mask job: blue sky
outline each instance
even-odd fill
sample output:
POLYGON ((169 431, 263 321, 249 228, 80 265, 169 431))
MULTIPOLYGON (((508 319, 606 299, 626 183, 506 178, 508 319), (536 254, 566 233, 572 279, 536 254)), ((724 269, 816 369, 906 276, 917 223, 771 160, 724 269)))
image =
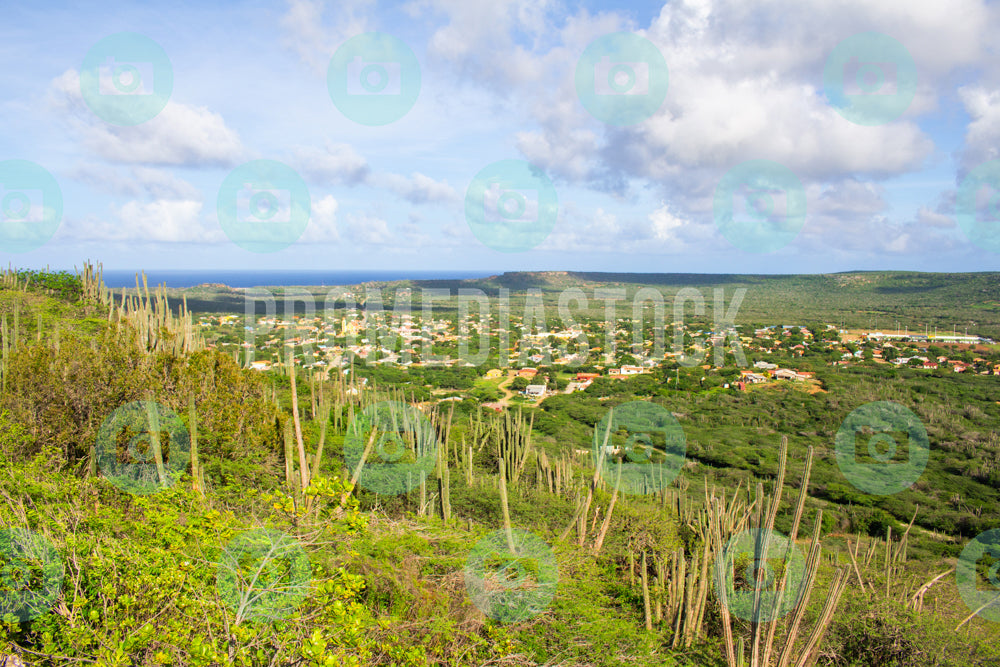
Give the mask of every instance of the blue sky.
MULTIPOLYGON (((996 49, 1000 7, 982 0, 865 2, 861 0, 685 0, 657 3, 419 0, 394 3, 297 1, 244 3, 26 3, 5 7, 0 37, 0 160, 31 160, 56 177, 64 207, 53 237, 33 251, 12 252, 0 242, 0 262, 29 267, 71 268, 90 258, 110 269, 281 269, 558 270, 781 273, 884 269, 983 271, 1000 269, 1000 256, 966 237, 955 210, 956 189, 968 171, 1000 156, 1000 61, 996 49), (160 46, 167 56, 174 83, 161 112, 128 127, 103 120, 82 93, 80 74, 86 56, 103 38, 123 32, 136 33, 160 46), (897 117, 866 125, 853 122, 830 103, 823 70, 837 46, 861 32, 887 35, 903 46, 915 69, 915 90, 897 117), (392 36, 413 52, 421 77, 416 99, 397 119, 376 126, 355 121, 333 102, 327 80, 332 58, 372 31, 392 36), (285 164, 308 188, 308 211, 290 246, 253 251, 232 240, 218 218, 220 186, 233 171, 256 159, 285 164), (669 83, 663 101, 649 116, 622 126, 593 116, 574 77, 583 54, 621 31, 649 42, 662 54, 669 83), (498 249, 469 222, 465 196, 479 171, 501 160, 524 160, 554 188, 558 199, 549 233, 498 249), (717 225, 719 190, 727 174, 754 159, 775 162, 794 174, 806 202, 800 230, 778 244, 727 238, 717 225)), ((744 187, 768 192, 780 214, 786 192, 750 181, 744 187)), ((619 56, 645 86, 646 64, 619 56)), ((0 181, 0 199, 13 190, 0 181)))

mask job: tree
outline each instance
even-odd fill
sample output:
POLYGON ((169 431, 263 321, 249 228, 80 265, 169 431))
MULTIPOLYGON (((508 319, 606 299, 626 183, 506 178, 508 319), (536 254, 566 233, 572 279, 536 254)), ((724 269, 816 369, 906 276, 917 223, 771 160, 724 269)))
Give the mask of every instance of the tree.
POLYGON ((635 357, 630 354, 621 354, 617 356, 617 362, 621 365, 626 365, 637 366, 638 363, 635 357))
POLYGON ((525 390, 529 384, 529 382, 526 378, 522 377, 516 377, 511 383, 510 387, 512 391, 519 392, 525 390))

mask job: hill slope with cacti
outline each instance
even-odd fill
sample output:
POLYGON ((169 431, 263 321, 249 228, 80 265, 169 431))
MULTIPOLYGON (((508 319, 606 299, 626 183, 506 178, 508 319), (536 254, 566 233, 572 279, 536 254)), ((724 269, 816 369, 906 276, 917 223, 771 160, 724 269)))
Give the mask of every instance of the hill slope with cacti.
POLYGON ((973 533, 991 526, 991 477, 970 481, 962 466, 996 448, 985 429, 996 409, 948 397, 975 393, 971 384, 921 392, 934 446, 948 455, 929 465, 935 483, 896 500, 868 496, 832 479, 829 402, 891 397, 910 402, 899 377, 886 382, 862 372, 827 384, 825 397, 792 390, 736 400, 711 392, 661 393, 632 380, 494 415, 474 400, 434 402, 373 371, 302 370, 290 362, 267 373, 246 370, 198 336, 185 303, 142 284, 125 296, 104 288, 99 268, 87 265, 79 275, 8 271, 0 277, 0 655, 30 665, 496 665, 993 665, 1000 662, 999 625, 969 607, 955 584, 959 555, 973 533), (687 464, 675 471, 656 458, 635 469, 628 458, 591 456, 625 439, 605 415, 639 401, 675 416, 687 434, 687 464), (939 498, 953 487, 965 495, 956 507, 939 498), (949 531, 958 513, 976 519, 949 531))

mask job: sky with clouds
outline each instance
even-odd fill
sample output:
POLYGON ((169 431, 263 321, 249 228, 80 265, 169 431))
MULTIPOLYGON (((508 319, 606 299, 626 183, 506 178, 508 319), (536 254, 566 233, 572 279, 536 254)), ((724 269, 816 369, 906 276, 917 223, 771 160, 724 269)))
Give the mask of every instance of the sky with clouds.
MULTIPOLYGON (((675 0, 664 4, 501 0, 412 0, 404 2, 293 0, 278 2, 56 3, 44 1, 6 5, 0 34, 0 161, 28 160, 52 174, 63 197, 58 229, 35 249, 14 253, 0 241, 0 262, 29 267, 72 268, 91 258, 109 269, 550 270, 729 273, 804 273, 872 269, 988 271, 1000 269, 1000 244, 970 236, 960 223, 960 185, 980 166, 1000 158, 1000 5, 982 0, 675 0), (133 32, 164 51, 173 83, 161 111, 136 125, 110 122, 87 94, 86 60, 103 38, 133 32), (303 224, 285 244, 241 244, 220 215, 227 176, 260 159, 279 162, 308 188, 304 210, 275 183, 256 184, 265 209, 237 209, 234 220, 287 203, 303 224), (828 77, 844 75, 843 90, 881 101, 904 90, 906 67, 913 68, 915 85, 894 117, 859 123, 839 107, 828 77), (595 113, 588 100, 629 104, 656 88, 666 93, 644 117, 621 123, 595 113), (800 216, 792 192, 751 177, 726 190, 743 168, 762 161, 777 164, 801 192, 800 216), (857 35, 882 35, 903 49, 882 57, 861 51, 844 66, 836 58, 857 35), (616 51, 590 68, 609 35, 622 35, 660 51, 665 70, 640 52, 616 51), (720 205, 764 226, 766 238, 732 236, 719 221, 720 205), (371 33, 389 36, 415 58, 413 68, 388 53, 353 51, 371 33), (339 103, 331 81, 346 75, 347 96, 359 94, 358 63, 376 70, 361 107, 339 103), (526 165, 541 189, 502 178, 477 190, 477 180, 514 161, 526 165), (413 92, 396 118, 373 121, 379 114, 413 92), (634 78, 605 81, 608 63, 634 78), (547 188, 554 190, 553 206, 530 199, 547 188), (516 238, 494 232, 510 224, 516 238)), ((34 191, 8 176, 0 163, 0 218, 22 214, 34 191)), ((984 225, 1000 208, 985 184, 984 225)), ((139 76, 154 76, 137 56, 139 76)))

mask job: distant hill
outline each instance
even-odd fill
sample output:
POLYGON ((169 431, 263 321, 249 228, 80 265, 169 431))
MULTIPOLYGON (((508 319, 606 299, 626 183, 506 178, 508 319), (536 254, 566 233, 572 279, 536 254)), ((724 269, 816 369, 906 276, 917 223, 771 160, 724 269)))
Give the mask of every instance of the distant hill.
MULTIPOLYGON (((736 323, 806 323, 829 322, 846 326, 890 329, 908 327, 912 330, 966 331, 1000 339, 1000 272, 956 273, 931 273, 896 271, 860 271, 826 274, 794 275, 665 273, 659 274, 553 271, 511 272, 479 279, 407 280, 366 283, 367 289, 380 288, 388 295, 402 287, 450 289, 456 295, 458 289, 478 288, 493 298, 501 287, 510 290, 513 308, 528 289, 539 289, 549 298, 566 288, 578 287, 591 297, 595 288, 625 287, 629 298, 642 287, 656 287, 668 301, 682 288, 702 289, 708 316, 712 311, 715 289, 722 288, 727 305, 737 289, 746 289, 736 323)), ((192 312, 245 312, 244 290, 218 285, 201 285, 196 288, 167 290, 174 299, 186 294, 192 312)), ((329 291, 364 290, 358 286, 299 288, 313 294, 319 310, 329 291)), ((280 293, 276 289, 278 311, 282 309, 280 293)), ((597 308, 602 302, 595 300, 591 307, 597 308)), ((414 294, 414 304, 419 303, 419 294, 414 294)))

